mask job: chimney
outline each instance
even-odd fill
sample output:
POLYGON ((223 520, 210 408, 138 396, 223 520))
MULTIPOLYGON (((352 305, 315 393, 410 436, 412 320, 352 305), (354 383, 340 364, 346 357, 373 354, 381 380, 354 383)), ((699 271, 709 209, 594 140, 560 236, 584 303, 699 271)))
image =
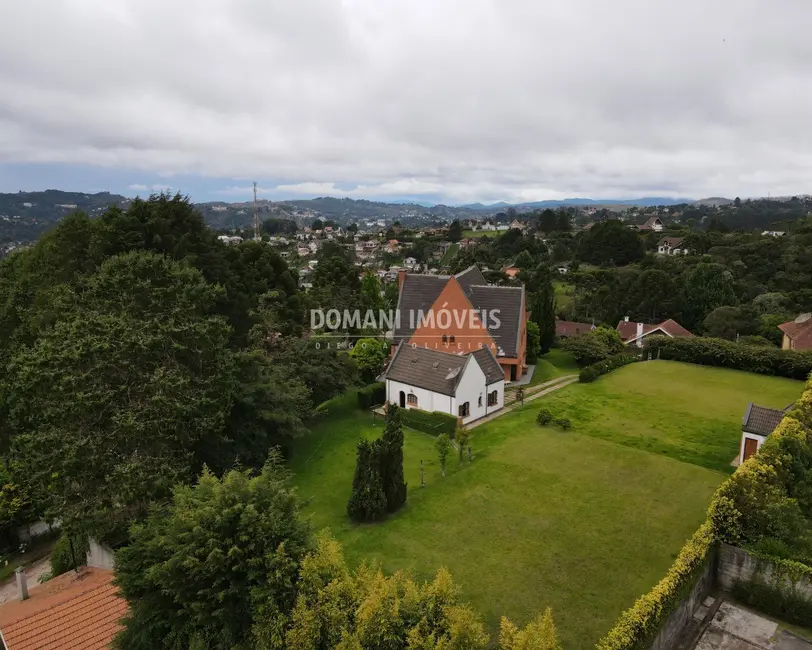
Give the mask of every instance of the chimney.
POLYGON ((624 318, 624 322, 629 322, 629 316, 625 316, 624 318))
POLYGON ((644 325, 641 321, 636 323, 637 329, 636 336, 639 337, 641 336, 643 332, 644 325))
POLYGON ((407 271, 406 269, 399 269, 398 274, 398 286, 399 292, 402 288, 403 282, 404 282, 407 271))
POLYGON ((19 596, 21 601, 28 599, 29 595, 28 591, 27 578, 24 571, 24 567, 17 567, 15 571, 18 590, 19 596))

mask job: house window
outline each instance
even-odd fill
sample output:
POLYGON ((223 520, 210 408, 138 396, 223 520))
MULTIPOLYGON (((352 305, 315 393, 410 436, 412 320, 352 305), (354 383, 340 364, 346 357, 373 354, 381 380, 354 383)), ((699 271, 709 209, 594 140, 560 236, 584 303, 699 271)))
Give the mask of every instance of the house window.
POLYGON ((480 394, 478 398, 478 407, 482 408, 482 395, 480 394))
POLYGON ((461 417, 465 417, 469 416, 470 412, 470 402, 465 402, 458 407, 458 415, 461 417))
POLYGON ((407 399, 407 404, 411 406, 417 407, 418 403, 418 400, 416 395, 412 394, 408 394, 407 399))
POLYGON ((447 343, 448 342, 448 338, 446 334, 442 335, 442 341, 443 343, 447 343))
POLYGON ((488 394, 488 406, 494 406, 498 404, 498 391, 495 390, 488 394))
POLYGON ((452 335, 450 337, 450 343, 455 343, 455 337, 456 336, 452 335))

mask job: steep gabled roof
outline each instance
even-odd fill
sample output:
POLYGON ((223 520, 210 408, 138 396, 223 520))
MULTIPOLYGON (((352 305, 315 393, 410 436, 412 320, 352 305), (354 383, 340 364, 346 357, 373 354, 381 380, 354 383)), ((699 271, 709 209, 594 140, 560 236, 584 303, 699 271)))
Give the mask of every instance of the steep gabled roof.
POLYGON ((416 319, 418 311, 428 312, 441 293, 451 276, 445 275, 422 275, 406 274, 399 292, 398 309, 401 317, 399 327, 397 327, 394 335, 396 341, 408 340, 414 332, 416 324, 409 321, 416 319))
POLYGON ((455 277, 464 291, 467 293, 469 288, 473 285, 486 285, 487 282, 479 269, 474 264, 463 271, 455 275, 455 277))
POLYGON ((400 322, 394 333, 394 342, 408 341, 414 333, 418 311, 427 313, 437 300, 450 279, 454 277, 475 310, 493 312, 498 309, 497 318, 501 325, 497 328, 490 327, 495 321, 489 316, 486 322, 489 333, 505 356, 517 356, 520 345, 520 330, 524 300, 524 287, 509 287, 488 285, 480 270, 476 266, 472 266, 455 276, 443 275, 422 275, 406 274, 399 294, 398 309, 400 316, 400 322))
POLYGON ((498 347, 507 356, 514 356, 518 355, 521 322, 524 299, 524 287, 482 286, 473 285, 469 288, 468 296, 474 308, 481 311, 486 310, 489 315, 487 320, 488 330, 498 347), (500 322, 499 327, 493 327, 496 318, 500 322))
POLYGON ((505 380, 504 372, 491 351, 489 347, 484 347, 470 354, 476 359, 486 378, 486 385, 490 385, 505 380))
POLYGON ((397 350, 395 356, 384 374, 385 378, 446 395, 454 395, 457 386, 463 374, 465 365, 469 360, 467 355, 458 355, 420 347, 413 347, 402 341, 397 350))
POLYGON ((742 424, 742 430, 751 433, 766 436, 771 434, 781 421, 786 411, 758 406, 752 403, 750 403, 743 419, 742 424))
POLYGON ((73 571, 59 576, 42 585, 31 587, 29 600, 8 602, 0 607, 0 628, 7 650, 102 650, 110 647, 110 643, 121 627, 119 622, 128 612, 127 602, 119 595, 117 587, 112 584, 113 571, 94 568, 83 568, 77 573, 73 571))

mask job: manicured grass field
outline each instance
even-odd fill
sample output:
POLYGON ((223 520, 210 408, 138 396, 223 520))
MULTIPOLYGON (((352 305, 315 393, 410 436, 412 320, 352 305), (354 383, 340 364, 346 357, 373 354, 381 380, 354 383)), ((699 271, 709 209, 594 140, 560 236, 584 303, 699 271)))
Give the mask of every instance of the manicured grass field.
POLYGON ((475 239, 481 237, 496 237, 502 234, 507 231, 486 231, 482 230, 478 231, 472 230, 463 230, 463 237, 467 238, 471 238, 475 239))
POLYGON ((592 384, 577 384, 549 396, 544 402, 556 415, 570 418, 579 433, 656 453, 700 466, 727 472, 733 472, 730 462, 738 454, 741 432, 741 420, 750 401, 766 407, 783 408, 801 396, 803 382, 749 373, 666 361, 652 361, 629 365, 600 378, 592 384))

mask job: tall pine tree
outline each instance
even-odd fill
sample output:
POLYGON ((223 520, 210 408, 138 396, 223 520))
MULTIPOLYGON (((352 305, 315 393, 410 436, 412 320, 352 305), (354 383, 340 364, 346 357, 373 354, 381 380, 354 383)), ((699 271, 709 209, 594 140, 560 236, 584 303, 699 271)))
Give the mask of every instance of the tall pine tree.
POLYGON ((364 439, 358 442, 356 468, 353 483, 352 493, 347 506, 348 514, 356 522, 368 522, 380 520, 386 512, 386 496, 383 489, 379 464, 380 441, 371 442, 364 439))
POLYGON ((406 502, 407 486, 404 480, 403 463, 403 446, 404 438, 402 424, 399 409, 396 404, 389 404, 387 408, 385 429, 378 448, 380 452, 380 472, 386 497, 388 512, 395 512, 406 502))

